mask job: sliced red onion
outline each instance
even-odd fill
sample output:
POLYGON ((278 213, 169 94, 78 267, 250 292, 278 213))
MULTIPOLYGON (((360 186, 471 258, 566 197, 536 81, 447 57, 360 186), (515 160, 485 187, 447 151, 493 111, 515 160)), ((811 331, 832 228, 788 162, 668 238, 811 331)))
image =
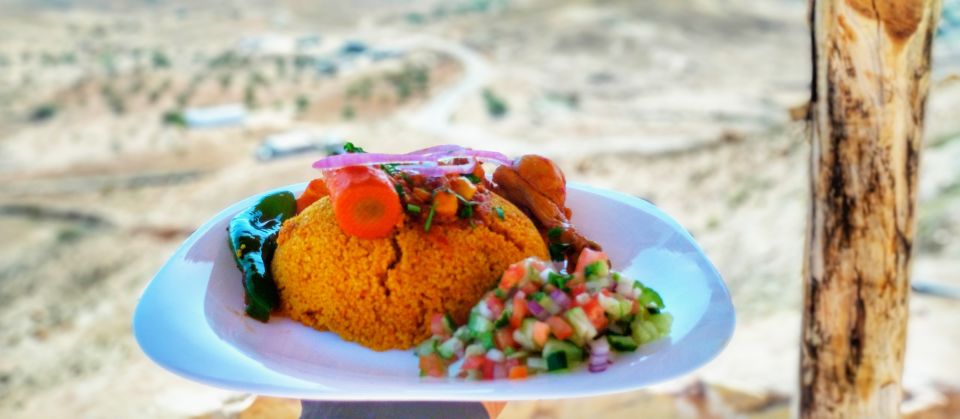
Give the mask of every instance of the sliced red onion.
POLYGON ((408 165, 400 166, 401 169, 406 170, 412 170, 429 177, 443 176, 447 174, 454 174, 471 173, 474 169, 476 165, 476 161, 471 159, 468 163, 453 165, 420 164, 414 165, 408 165))
POLYGON ((554 289, 556 290, 551 291, 550 296, 553 301, 563 310, 569 308, 571 302, 568 296, 562 291, 558 289, 554 289))
POLYGON ((528 308, 533 315, 540 320, 546 320, 551 314, 545 310, 540 304, 533 300, 528 300, 527 303, 528 308))
MULTIPOLYGON (((402 154, 372 153, 350 153, 331 156, 314 162, 313 167, 317 169, 326 170, 336 169, 348 166, 401 163, 411 163, 415 164, 430 163, 436 164, 439 160, 445 160, 457 158, 471 158, 503 165, 511 165, 511 160, 501 153, 482 150, 473 150, 454 145, 441 145, 418 150, 410 153, 402 154)), ((470 171, 476 162, 470 162, 470 171)))

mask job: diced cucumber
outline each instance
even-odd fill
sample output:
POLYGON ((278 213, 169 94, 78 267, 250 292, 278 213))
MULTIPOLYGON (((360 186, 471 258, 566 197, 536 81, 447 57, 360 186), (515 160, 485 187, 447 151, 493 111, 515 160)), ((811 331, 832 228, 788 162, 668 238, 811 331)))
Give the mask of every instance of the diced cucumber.
POLYGON ((545 356, 547 366, 547 370, 553 372, 567 369, 568 365, 566 355, 562 352, 555 352, 545 356))
POLYGON ((574 330, 574 335, 577 336, 574 341, 580 344, 591 340, 597 336, 597 331, 581 307, 576 307, 567 311, 564 315, 571 325, 574 330))
POLYGON ((473 338, 474 335, 467 326, 461 326, 453 333, 453 337, 455 337, 465 341, 468 341, 473 338))
POLYGON ((528 368, 536 370, 544 371, 548 369, 547 363, 545 359, 540 357, 530 357, 526 359, 526 364, 528 368))
MULTIPOLYGON (((657 325, 652 321, 637 317, 631 325, 632 333, 632 337, 637 344, 640 345, 654 341, 666 335, 659 330, 657 325)), ((657 322, 667 322, 667 319, 661 319, 657 322)))
POLYGON ((631 352, 636 350, 638 346, 636 342, 633 338, 628 336, 608 335, 607 339, 610 345, 614 350, 621 351, 627 351, 631 352))
POLYGON ((641 307, 654 307, 659 309, 663 309, 664 305, 663 301, 659 294, 651 288, 647 287, 644 287, 642 292, 638 298, 638 302, 641 307))
POLYGON ((609 288, 613 285, 613 281, 607 275, 602 277, 597 277, 593 279, 586 281, 585 285, 587 290, 592 293, 599 292, 600 290, 609 288))
POLYGON ((547 362, 549 371, 555 371, 555 366, 563 365, 559 368, 566 368, 569 366, 574 366, 578 364, 582 361, 584 353, 582 349, 575 345, 569 342, 553 339, 549 339, 544 347, 543 354, 547 362), (562 362, 557 360, 558 354, 562 354, 562 362))
POLYGON ((632 306, 628 300, 626 311, 621 303, 622 297, 617 295, 611 296, 607 296, 602 293, 598 293, 598 302, 607 314, 612 320, 618 320, 628 315, 632 306))
POLYGON ((437 351, 438 340, 435 338, 431 338, 424 341, 416 347, 415 353, 419 356, 424 356, 429 355, 437 351))
POLYGON ((463 341, 457 338, 452 337, 441 344, 437 349, 438 354, 445 359, 449 359, 453 357, 459 350, 463 349, 464 345, 463 341))
POLYGON ((500 316, 493 322, 494 328, 500 328, 505 326, 509 323, 509 319, 512 314, 512 310, 504 309, 500 316))
POLYGON ((601 260, 588 264, 584 269, 584 276, 587 281, 591 280, 596 278, 607 277, 610 272, 609 267, 606 261, 601 260))
POLYGON ((554 302, 552 298, 544 293, 537 293, 536 298, 536 302, 547 311, 552 315, 556 315, 562 310, 560 306, 554 302))
POLYGON ((481 344, 484 348, 488 350, 495 347, 493 333, 489 331, 483 332, 476 335, 477 342, 481 344))
POLYGON ((487 318, 481 314, 477 312, 472 312, 469 319, 468 326, 471 332, 472 332, 476 335, 481 333, 493 331, 493 323, 487 318))
POLYGON ((486 351, 482 344, 474 343, 466 346, 464 357, 468 357, 480 355, 485 355, 486 351))
POLYGON ((648 320, 651 323, 656 327, 658 332, 660 336, 666 336, 670 331, 673 319, 672 315, 668 313, 663 312, 651 315, 648 320))
POLYGON ((518 329, 523 337, 522 341, 517 342, 526 349, 535 351, 540 349, 534 339, 534 327, 537 321, 537 319, 527 318, 522 321, 520 329, 518 329))
POLYGON ((452 334, 457 328, 452 318, 449 314, 445 314, 442 319, 442 324, 445 330, 452 334))

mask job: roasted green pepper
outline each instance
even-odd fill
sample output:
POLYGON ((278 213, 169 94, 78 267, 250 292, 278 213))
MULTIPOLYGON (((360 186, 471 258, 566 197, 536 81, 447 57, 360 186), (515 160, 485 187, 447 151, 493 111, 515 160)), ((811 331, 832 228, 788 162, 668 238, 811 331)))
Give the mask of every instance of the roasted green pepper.
POLYGON ((269 268, 276 246, 276 238, 283 221, 294 216, 296 212, 296 200, 292 193, 284 191, 265 196, 257 204, 238 214, 232 219, 228 227, 228 238, 230 247, 238 267, 243 275, 243 284, 245 292, 246 312, 252 318, 265 322, 269 319, 270 312, 279 305, 278 291, 269 268))

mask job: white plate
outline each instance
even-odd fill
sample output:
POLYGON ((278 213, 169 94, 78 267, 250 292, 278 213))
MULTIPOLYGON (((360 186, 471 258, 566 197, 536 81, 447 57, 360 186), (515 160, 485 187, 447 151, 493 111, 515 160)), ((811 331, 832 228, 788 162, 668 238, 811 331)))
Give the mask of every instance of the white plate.
MULTIPOLYGON (((647 201, 618 193, 571 183, 568 188, 568 203, 578 230, 603 245, 615 268, 659 291, 675 321, 669 338, 640 348, 637 352, 619 356, 606 372, 593 374, 584 368, 565 374, 540 375, 521 381, 504 380, 481 382, 419 378, 417 358, 409 351, 374 352, 329 332, 320 332, 284 318, 273 317, 266 325, 243 315, 243 292, 239 273, 227 247, 226 226, 233 215, 254 203, 260 196, 250 197, 224 210, 190 236, 147 286, 138 304, 133 321, 134 334, 143 351, 159 365, 186 378, 222 388, 289 398, 339 400, 504 400, 545 399, 590 396, 632 390, 683 375, 707 363, 725 347, 734 330, 734 309, 722 279, 690 235, 676 222, 647 201)), ((299 194, 306 184, 282 188, 299 194)))

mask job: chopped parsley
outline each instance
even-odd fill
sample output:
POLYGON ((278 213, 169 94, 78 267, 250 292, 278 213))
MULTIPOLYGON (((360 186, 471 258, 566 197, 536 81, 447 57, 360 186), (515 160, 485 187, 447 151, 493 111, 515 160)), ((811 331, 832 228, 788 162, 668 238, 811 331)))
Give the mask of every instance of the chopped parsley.
POLYGON ((431 205, 424 226, 424 230, 425 232, 429 232, 433 219, 435 213, 436 205, 436 201, 434 201, 431 205))
POLYGON ((567 252, 571 248, 571 244, 560 242, 561 235, 564 233, 564 228, 560 227, 555 227, 548 230, 547 235, 550 241, 548 248, 550 254, 551 260, 559 262, 563 261, 567 252))
POLYGON ((558 288, 562 290, 566 288, 566 282, 572 279, 574 277, 571 275, 565 275, 556 273, 552 271, 548 273, 547 283, 552 284, 558 288))
POLYGON ((565 255, 567 251, 570 247, 570 245, 566 243, 550 243, 548 248, 550 255, 552 261, 561 262, 565 259, 565 255))
POLYGON ((413 204, 407 204, 406 209, 408 212, 418 214, 421 212, 421 207, 417 205, 413 204))
POLYGON ((476 204, 472 202, 466 201, 460 210, 458 216, 463 219, 471 218, 474 214, 474 210, 473 208, 476 204))
POLYGON ((503 207, 498 206, 493 208, 499 218, 502 220, 506 219, 505 218, 504 212, 502 208, 503 207))
POLYGON ((356 146, 351 142, 346 142, 343 146, 343 150, 347 153, 365 153, 365 150, 363 148, 356 146))
POLYGON ((402 186, 398 183, 396 183, 395 185, 394 183, 394 188, 400 198, 403 199, 405 193, 402 186))
POLYGON ((468 174, 462 175, 462 176, 468 179, 471 183, 476 184, 482 183, 482 179, 478 176, 474 174, 470 173, 472 174, 468 174))

